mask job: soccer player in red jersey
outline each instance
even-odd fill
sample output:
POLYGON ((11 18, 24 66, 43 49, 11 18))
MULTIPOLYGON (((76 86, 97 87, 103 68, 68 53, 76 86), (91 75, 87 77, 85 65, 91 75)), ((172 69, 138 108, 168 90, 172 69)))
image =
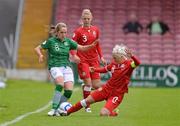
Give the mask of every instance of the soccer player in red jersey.
MULTIPOLYGON (((74 58, 76 63, 78 63, 78 72, 81 79, 83 80, 84 84, 82 87, 83 89, 83 97, 85 98, 89 95, 91 91, 91 87, 95 88, 96 90, 99 86, 100 87, 101 82, 100 81, 100 75, 98 72, 90 73, 89 68, 90 67, 99 67, 100 65, 99 59, 101 59, 102 63, 105 64, 106 62, 103 57, 102 54, 102 52, 99 43, 95 47, 85 52, 78 50, 76 51, 78 52, 71 52, 74 58)), ((82 26, 81 26, 75 30, 74 34, 72 39, 78 43, 80 45, 87 45, 91 44, 94 40, 99 39, 99 29, 95 26, 91 25, 92 19, 92 14, 90 10, 88 9, 84 9, 82 13, 81 20, 82 18, 82 26)), ((90 107, 88 106, 85 108, 86 112, 91 112, 90 107)))
POLYGON ((113 49, 112 55, 113 57, 113 61, 108 65, 102 68, 95 68, 91 67, 90 70, 92 72, 99 72, 104 73, 108 71, 111 71, 112 73, 112 77, 108 80, 106 84, 105 84, 101 87, 97 89, 93 92, 85 99, 82 100, 78 102, 67 111, 61 111, 61 115, 64 116, 66 116, 81 109, 83 107, 85 107, 95 102, 99 102, 105 100, 106 100, 106 102, 103 108, 101 109, 100 114, 102 116, 117 116, 118 114, 114 111, 119 105, 122 101, 125 93, 128 93, 128 86, 130 79, 131 75, 133 71, 140 63, 138 59, 134 56, 133 55, 130 49, 129 49, 123 45, 116 45, 113 49))

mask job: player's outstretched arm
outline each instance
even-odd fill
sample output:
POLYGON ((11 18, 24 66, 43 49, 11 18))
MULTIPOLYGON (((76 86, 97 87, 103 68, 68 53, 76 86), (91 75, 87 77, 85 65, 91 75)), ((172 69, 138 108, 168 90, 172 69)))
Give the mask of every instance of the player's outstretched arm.
POLYGON ((82 51, 86 51, 94 47, 95 47, 98 42, 98 38, 97 40, 95 40, 92 44, 84 46, 78 44, 78 45, 77 49, 82 51))
POLYGON ((102 52, 99 42, 98 42, 96 46, 98 54, 102 63, 104 64, 102 65, 106 65, 107 63, 102 54, 102 52))
POLYGON ((90 67, 90 72, 94 72, 105 73, 111 70, 112 66, 112 64, 108 64, 110 65, 107 65, 103 67, 98 68, 90 67))

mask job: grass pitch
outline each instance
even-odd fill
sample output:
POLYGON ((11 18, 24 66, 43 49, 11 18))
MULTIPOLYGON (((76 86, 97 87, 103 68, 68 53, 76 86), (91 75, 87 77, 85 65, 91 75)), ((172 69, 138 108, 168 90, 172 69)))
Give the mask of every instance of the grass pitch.
MULTIPOLYGON (((104 103, 105 102, 97 103, 92 105, 92 113, 85 113, 83 109, 67 117, 48 117, 46 113, 50 110, 51 106, 44 110, 38 113, 31 114, 10 125, 17 126, 111 126, 109 125, 118 126, 176 126, 180 126, 180 88, 130 88, 128 94, 126 94, 122 103, 119 107, 119 116, 115 117, 100 117, 99 112, 104 103)), ((51 99, 53 95, 54 85, 49 83, 43 82, 39 82, 27 80, 8 80, 6 89, 0 89, 0 126, 8 126, 6 125, 1 125, 18 118, 19 117, 28 113, 33 112, 39 109, 48 104, 51 99)), ((82 98, 81 93, 81 89, 77 86, 78 90, 73 92, 73 95, 70 101, 73 104, 82 98)))

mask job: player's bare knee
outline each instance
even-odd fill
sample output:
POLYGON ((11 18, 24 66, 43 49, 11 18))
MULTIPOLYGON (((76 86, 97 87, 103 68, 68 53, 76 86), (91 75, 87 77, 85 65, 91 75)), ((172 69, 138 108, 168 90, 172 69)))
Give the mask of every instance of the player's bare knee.
POLYGON ((109 116, 110 113, 108 109, 104 108, 102 108, 100 112, 100 116, 109 116))
POLYGON ((85 100, 87 104, 91 104, 94 103, 94 100, 90 94, 85 100))
POLYGON ((92 88, 97 89, 102 86, 98 85, 92 85, 92 88))
POLYGON ((94 80, 92 80, 92 87, 95 89, 97 89, 102 86, 102 84, 100 80, 98 79, 94 80))

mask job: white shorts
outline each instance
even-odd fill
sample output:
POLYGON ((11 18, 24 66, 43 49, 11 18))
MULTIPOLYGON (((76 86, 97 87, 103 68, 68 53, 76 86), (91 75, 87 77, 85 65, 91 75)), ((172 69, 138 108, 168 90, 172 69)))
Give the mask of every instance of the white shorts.
POLYGON ((50 73, 53 79, 55 79, 60 76, 64 78, 64 82, 66 82, 70 81, 74 82, 74 77, 72 69, 68 66, 64 67, 64 66, 60 67, 53 67, 50 69, 50 73))

